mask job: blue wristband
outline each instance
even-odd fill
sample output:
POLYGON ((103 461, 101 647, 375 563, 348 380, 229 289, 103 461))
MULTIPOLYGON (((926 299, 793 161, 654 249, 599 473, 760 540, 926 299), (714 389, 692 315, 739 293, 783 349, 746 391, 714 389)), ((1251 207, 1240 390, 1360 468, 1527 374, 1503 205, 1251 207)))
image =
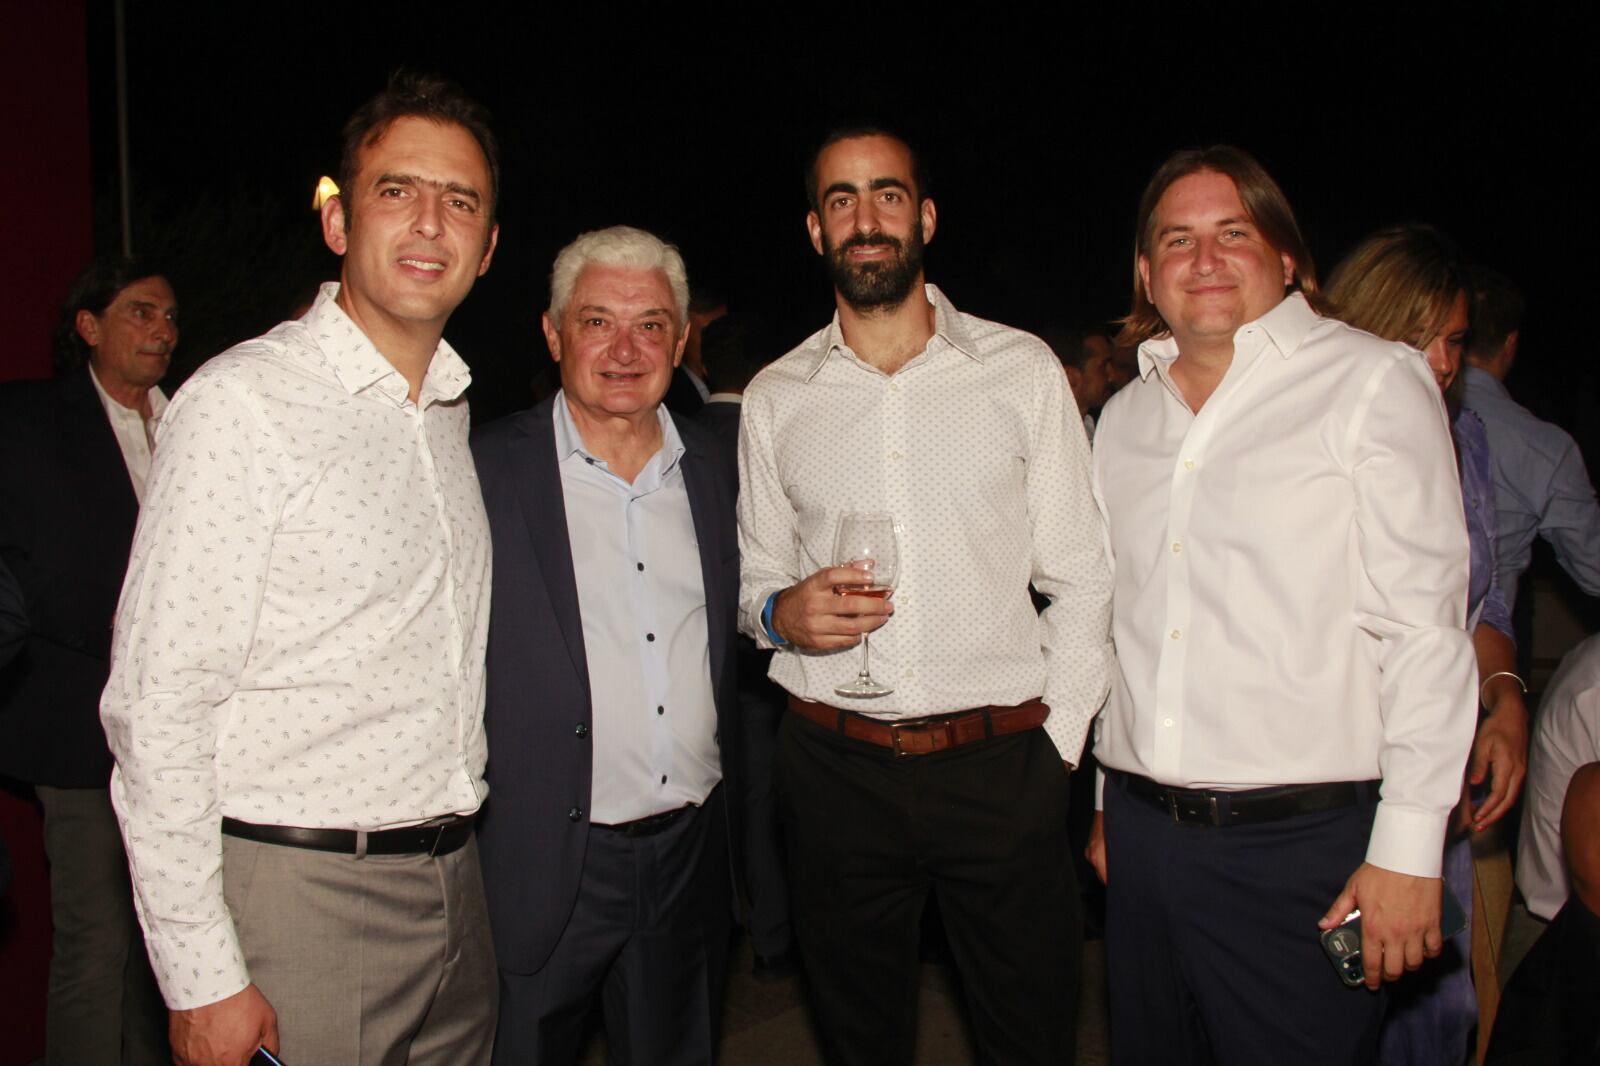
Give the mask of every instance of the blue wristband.
POLYGON ((776 646, 781 647, 786 646, 789 642, 780 637, 775 631, 772 621, 772 615, 776 598, 779 592, 775 590, 767 599, 763 608, 761 616, 763 627, 769 639, 776 646))

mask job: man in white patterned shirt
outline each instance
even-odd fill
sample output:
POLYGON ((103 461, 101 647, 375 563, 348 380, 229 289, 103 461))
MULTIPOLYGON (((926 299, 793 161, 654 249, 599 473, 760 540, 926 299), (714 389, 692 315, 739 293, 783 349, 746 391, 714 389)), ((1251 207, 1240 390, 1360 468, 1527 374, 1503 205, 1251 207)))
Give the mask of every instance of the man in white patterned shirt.
POLYGON ((170 1010, 174 1056, 183 1064, 243 1064, 260 1045, 294 1063, 487 1063, 495 1025, 495 974, 471 822, 484 796, 483 674, 489 569, 488 533, 467 440, 466 366, 441 338, 448 317, 489 265, 497 235, 498 155, 482 109, 447 81, 401 73, 346 124, 339 196, 323 206, 323 234, 343 268, 307 314, 210 361, 169 406, 118 612, 103 718, 117 765, 111 781, 152 961, 170 1010))
POLYGON ((1102 877, 1108 875, 1107 940, 1113 1058, 1128 1062, 1372 1062, 1382 998, 1341 984, 1318 939, 1359 908, 1365 983, 1374 990, 1440 952, 1441 858, 1448 815, 1456 802, 1474 726, 1476 666, 1464 626, 1468 547, 1448 425, 1436 386, 1419 352, 1363 334, 1316 312, 1316 275, 1286 197, 1256 161, 1236 148, 1178 152, 1157 170, 1140 203, 1132 309, 1121 340, 1139 342, 1140 376, 1108 401, 1095 435, 1094 472, 1115 572, 1114 629, 1118 666, 1094 751, 1106 770, 1102 877))
POLYGON ((902 140, 873 128, 832 135, 818 152, 808 183, 811 243, 832 270, 837 312, 834 323, 758 375, 746 393, 740 438, 741 627, 764 647, 777 647, 770 676, 792 694, 775 770, 790 853, 795 931, 829 1055, 840 1063, 908 1063, 914 1047, 918 932, 928 894, 935 891, 963 980, 982 1061, 1062 1062, 1073 1056, 1079 949, 1078 903, 1067 840, 1068 777, 1108 683, 1108 575, 1088 481, 1088 446, 1062 374, 1048 347, 1032 336, 960 313, 922 275, 922 246, 934 233, 937 212, 912 151, 902 140), (839 516, 850 511, 893 514, 901 559, 893 599, 834 595, 834 586, 863 583, 861 570, 831 565, 839 516), (870 701, 834 693, 857 674, 861 637, 872 630, 871 673, 894 691, 870 701), (1029 582, 1053 602, 1040 616, 1031 604, 1029 582))

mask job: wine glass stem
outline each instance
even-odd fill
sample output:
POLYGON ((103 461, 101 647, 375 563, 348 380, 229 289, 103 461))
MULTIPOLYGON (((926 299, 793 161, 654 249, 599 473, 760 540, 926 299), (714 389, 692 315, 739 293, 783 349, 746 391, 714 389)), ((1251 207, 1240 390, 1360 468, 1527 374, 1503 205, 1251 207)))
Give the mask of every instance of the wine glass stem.
POLYGON ((870 634, 863 634, 862 645, 863 650, 862 665, 861 669, 858 675, 858 679, 862 681, 871 681, 869 666, 869 656, 870 634))

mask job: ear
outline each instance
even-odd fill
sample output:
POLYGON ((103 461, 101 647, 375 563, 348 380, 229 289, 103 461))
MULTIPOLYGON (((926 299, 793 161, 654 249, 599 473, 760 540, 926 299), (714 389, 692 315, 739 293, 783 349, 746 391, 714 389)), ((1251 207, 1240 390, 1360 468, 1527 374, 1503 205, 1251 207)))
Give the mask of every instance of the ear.
POLYGON ((1148 255, 1140 254, 1137 259, 1137 268, 1145 294, 1147 299, 1153 306, 1154 302, 1150 284, 1150 261, 1148 255))
POLYGON ((1280 253, 1284 271, 1284 284, 1286 289, 1294 283, 1295 275, 1295 266, 1293 258, 1286 253, 1280 253))
POLYGON ((806 225, 811 242, 816 253, 820 255, 824 255, 824 248, 822 238, 822 228, 817 211, 810 211, 806 217, 806 225))
POLYGON ((547 310, 541 317, 541 324, 552 359, 559 364, 562 358, 560 333, 547 310))
POLYGON ((321 207, 321 219, 324 241, 328 248, 338 255, 343 256, 347 250, 348 243, 345 212, 341 195, 328 198, 321 207))
MULTIPOLYGON (((1517 353, 1520 330, 1513 330, 1507 337, 1502 347, 1502 351, 1509 361, 1514 359, 1517 353)), ((86 312, 80 312, 81 315, 86 312)))
POLYGON ((691 330, 686 326, 682 331, 677 342, 673 357, 672 364, 675 368, 681 364, 691 330))
POLYGON ((86 309, 79 309, 74 318, 74 325, 77 333, 88 346, 92 348, 97 347, 99 342, 99 329, 97 317, 91 312, 86 309))
POLYGON ((920 212, 923 232, 923 240, 925 244, 932 241, 936 229, 937 213, 934 202, 930 199, 923 199, 919 208, 920 212))
POLYGON ((483 256, 477 271, 477 276, 482 277, 488 269, 497 244, 499 226, 495 224, 490 231, 483 256))

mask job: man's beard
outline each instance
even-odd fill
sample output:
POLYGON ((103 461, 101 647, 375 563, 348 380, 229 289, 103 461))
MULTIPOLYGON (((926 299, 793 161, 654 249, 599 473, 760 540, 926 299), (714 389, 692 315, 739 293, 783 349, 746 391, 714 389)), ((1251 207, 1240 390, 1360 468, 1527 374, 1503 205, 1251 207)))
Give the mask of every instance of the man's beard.
POLYGON ((852 235, 835 248, 823 239, 829 271, 836 290, 856 312, 869 313, 897 307, 906 300, 922 271, 925 247, 920 217, 907 240, 903 241, 881 233, 852 235), (892 259, 852 263, 848 256, 850 248, 886 245, 897 252, 892 259))

